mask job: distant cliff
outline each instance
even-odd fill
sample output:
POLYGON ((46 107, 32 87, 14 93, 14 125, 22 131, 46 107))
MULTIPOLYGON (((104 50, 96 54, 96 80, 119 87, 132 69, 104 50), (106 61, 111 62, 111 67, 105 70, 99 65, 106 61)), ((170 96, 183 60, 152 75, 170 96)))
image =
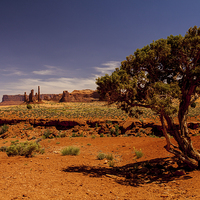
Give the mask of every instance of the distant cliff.
MULTIPOLYGON (((45 100, 59 102, 85 102, 98 101, 99 99, 99 95, 96 91, 88 89, 84 90, 75 90, 71 93, 70 93, 67 91, 63 91, 63 94, 40 94, 40 96, 41 100, 45 100)), ((23 104, 24 100, 24 95, 20 95, 3 95, 2 99, 2 103, 6 103, 10 104, 12 102, 16 102, 20 103, 21 101, 23 104)))
MULTIPOLYGON (((3 95, 2 100, 2 102, 15 101, 22 101, 23 103, 24 99, 24 95, 20 95, 21 94, 17 95, 3 95)), ((50 100, 56 95, 54 94, 41 94, 40 97, 42 100, 50 100)))
POLYGON ((3 95, 2 100, 2 102, 9 101, 24 101, 24 95, 19 95, 21 94, 17 95, 3 95))
POLYGON ((99 99, 99 94, 97 93, 98 92, 93 90, 87 89, 83 90, 75 90, 71 93, 70 93, 67 91, 63 91, 63 93, 61 97, 60 102, 85 102, 98 101, 99 99))

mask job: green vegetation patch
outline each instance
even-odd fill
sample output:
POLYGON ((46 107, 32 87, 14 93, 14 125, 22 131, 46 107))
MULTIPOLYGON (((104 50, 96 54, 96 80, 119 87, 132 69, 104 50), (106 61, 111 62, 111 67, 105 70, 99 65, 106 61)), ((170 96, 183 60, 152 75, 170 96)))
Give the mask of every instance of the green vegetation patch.
POLYGON ((31 142, 25 141, 27 142, 12 142, 10 146, 6 148, 6 152, 5 150, 5 147, 0 149, 4 151, 7 153, 8 156, 16 156, 20 155, 18 156, 32 157, 33 155, 33 153, 44 153, 44 149, 41 148, 40 144, 39 144, 35 142, 31 142))
POLYGON ((139 150, 135 149, 135 147, 132 148, 134 148, 135 158, 138 159, 142 157, 143 157, 144 154, 143 153, 141 149, 139 150))
POLYGON ((4 134, 6 131, 7 133, 7 131, 9 127, 8 126, 4 124, 1 128, 0 133, 0 135, 4 134))
POLYGON ((97 159, 99 160, 103 160, 105 158, 108 160, 112 161, 114 159, 113 155, 109 153, 110 154, 106 154, 101 152, 97 155, 97 159))
POLYGON ((71 146, 70 146, 63 148, 61 151, 61 153, 63 156, 68 155, 79 155, 80 151, 80 148, 71 146))

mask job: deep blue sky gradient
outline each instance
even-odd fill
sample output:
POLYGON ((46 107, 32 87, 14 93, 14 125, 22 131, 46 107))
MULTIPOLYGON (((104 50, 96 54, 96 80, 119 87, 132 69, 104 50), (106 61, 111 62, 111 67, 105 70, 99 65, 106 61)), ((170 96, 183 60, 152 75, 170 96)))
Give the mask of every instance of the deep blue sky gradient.
POLYGON ((26 91, 28 94, 31 89, 36 89, 39 84, 41 87, 41 93, 62 93, 63 90, 73 91, 75 89, 96 89, 95 78, 114 71, 114 67, 119 67, 121 61, 125 60, 128 55, 132 54, 137 48, 141 48, 155 40, 162 38, 166 38, 170 35, 184 35, 189 28, 195 26, 200 26, 200 0, 85 0, 0 0, 0 68, 1 72, 0 77, 0 98, 5 94, 22 94, 26 91))

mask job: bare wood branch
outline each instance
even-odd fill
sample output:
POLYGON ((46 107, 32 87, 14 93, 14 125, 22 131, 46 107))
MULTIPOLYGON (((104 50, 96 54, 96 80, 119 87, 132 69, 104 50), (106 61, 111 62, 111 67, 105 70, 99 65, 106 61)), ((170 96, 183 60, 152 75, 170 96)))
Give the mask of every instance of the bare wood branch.
POLYGON ((167 149, 169 150, 170 149, 170 145, 171 145, 175 148, 179 148, 177 146, 173 144, 170 140, 170 137, 168 133, 167 132, 166 126, 165 126, 163 114, 160 115, 161 124, 162 122, 163 133, 166 139, 167 145, 167 149))
MULTIPOLYGON (((192 168, 197 168, 198 166, 198 162, 195 160, 186 156, 182 153, 181 152, 171 148, 169 150, 170 154, 171 153, 178 157, 179 159, 186 163, 192 168)), ((165 147, 167 151, 167 147, 165 145, 165 147)))

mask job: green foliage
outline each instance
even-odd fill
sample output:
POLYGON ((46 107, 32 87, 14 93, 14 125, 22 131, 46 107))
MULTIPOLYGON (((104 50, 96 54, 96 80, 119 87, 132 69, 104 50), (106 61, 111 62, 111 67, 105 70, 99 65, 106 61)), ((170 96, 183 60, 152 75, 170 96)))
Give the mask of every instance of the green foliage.
POLYGON ((143 107, 149 108, 158 114, 162 113, 166 115, 171 116, 179 110, 175 107, 172 100, 177 99, 179 102, 182 97, 182 87, 188 87, 184 84, 187 78, 191 80, 191 76, 193 77, 194 83, 197 87, 197 78, 200 74, 199 60, 193 59, 196 55, 198 59, 197 49, 200 48, 200 28, 194 27, 195 28, 190 28, 185 37, 180 36, 170 36, 166 39, 162 39, 155 41, 141 49, 137 49, 134 54, 127 57, 125 61, 121 62, 121 66, 114 71, 110 76, 106 74, 105 76, 97 78, 96 82, 98 91, 102 99, 107 99, 111 103, 117 103, 118 108, 124 110, 131 116, 138 117, 142 112, 140 108, 143 107), (191 59, 187 59, 197 62, 192 64, 193 70, 189 72, 183 67, 188 60, 183 61, 187 57, 179 57, 183 54, 187 54, 191 59), (133 109, 134 106, 138 109, 133 109), (194 45, 198 43, 198 46, 194 45), (187 74, 184 77, 183 74, 187 74))
MULTIPOLYGON (((97 101, 99 102, 86 103, 78 102, 56 103, 51 104, 50 102, 46 102, 46 103, 42 105, 36 104, 31 108, 33 109, 27 109, 27 105, 23 105, 11 107, 1 107, 0 110, 0 115, 4 117, 12 117, 15 115, 25 119, 34 118, 47 118, 47 119, 52 117, 55 118, 61 118, 65 117, 71 119, 78 118, 89 119, 93 118, 106 119, 126 119, 128 116, 124 111, 118 110, 116 105, 112 105, 108 107, 105 104, 105 102, 101 102, 97 101)), ((99 126, 99 124, 96 125, 99 126)))
POLYGON ((73 132, 71 136, 72 137, 84 137, 83 133, 79 134, 77 134, 73 132))
POLYGON ((111 135, 115 134, 115 129, 111 128, 110 131, 111 135))
POLYGON ((99 160, 103 160, 105 158, 108 160, 112 161, 114 158, 112 154, 107 154, 100 152, 97 156, 98 161, 99 160))
POLYGON ((27 109, 32 109, 32 106, 29 104, 27 104, 27 109))
POLYGON ((53 133, 48 129, 46 130, 45 130, 42 136, 43 140, 44 139, 50 138, 51 140, 52 136, 51 134, 53 133))
POLYGON ((44 149, 41 149, 40 145, 38 143, 34 142, 23 142, 19 143, 15 141, 15 142, 12 143, 11 146, 7 147, 6 152, 8 156, 15 156, 19 155, 22 156, 29 157, 33 156, 33 152, 44 153, 44 149))
POLYGON ((6 152, 7 148, 6 146, 2 146, 1 148, 0 146, 0 151, 2 152, 6 152))
POLYGON ((94 139, 97 137, 94 135, 92 135, 91 138, 94 139))
POLYGON ((71 137, 79 137, 79 135, 75 133, 74 134, 73 132, 71 137))
MULTIPOLYGON (((162 130, 165 130, 166 123, 171 133, 180 147, 177 153, 177 149, 169 150, 176 155, 185 155, 180 157, 185 163, 185 159, 192 167, 194 164, 194 158, 199 163, 200 156, 197 150, 196 152, 191 144, 187 127, 187 119, 188 111, 193 109, 196 105, 190 103, 195 101, 200 91, 200 27, 195 26, 190 28, 184 36, 179 35, 177 36, 170 35, 167 39, 159 39, 146 46, 141 49, 137 49, 134 54, 126 57, 126 60, 121 62, 121 66, 114 71, 111 75, 106 74, 106 75, 96 79, 97 89, 101 99, 107 100, 110 105, 114 103, 122 110, 124 110, 129 116, 138 118, 143 112, 143 108, 150 109, 160 118, 162 125, 162 130), (177 114, 179 123, 180 130, 176 130, 174 122, 174 115, 177 114)), ((174 148, 171 144, 170 148, 174 148)), ((140 151, 136 153, 140 155, 140 151)))
POLYGON ((33 130, 33 127, 31 126, 26 129, 27 130, 33 130))
POLYGON ((119 135, 119 125, 115 125, 113 129, 112 127, 110 130, 111 135, 114 136, 114 135, 117 136, 119 135))
POLYGON ((6 131, 7 133, 7 131, 9 127, 5 124, 1 127, 0 134, 0 135, 4 134, 6 131))
POLYGON ((113 160, 109 160, 108 163, 109 167, 114 167, 115 166, 115 162, 113 160))
POLYGON ((102 133, 100 133, 100 137, 104 137, 104 134, 102 133))
POLYGON ((68 155, 79 155, 80 151, 80 148, 71 146, 67 146, 69 147, 65 147, 65 148, 61 150, 61 153, 63 156, 68 155))
POLYGON ((196 107, 196 103, 194 101, 191 105, 192 108, 195 108, 196 107))
POLYGON ((102 160, 107 156, 103 153, 99 153, 97 156, 98 161, 99 160, 102 160))
POLYGON ((66 133, 61 133, 60 136, 61 138, 66 137, 66 133))
POLYGON ((136 159, 138 159, 142 157, 143 157, 144 154, 143 153, 141 149, 139 150, 135 149, 135 147, 133 147, 134 149, 134 151, 136 159))
POLYGON ((107 154, 106 157, 106 159, 112 161, 114 158, 112 154, 107 154))

